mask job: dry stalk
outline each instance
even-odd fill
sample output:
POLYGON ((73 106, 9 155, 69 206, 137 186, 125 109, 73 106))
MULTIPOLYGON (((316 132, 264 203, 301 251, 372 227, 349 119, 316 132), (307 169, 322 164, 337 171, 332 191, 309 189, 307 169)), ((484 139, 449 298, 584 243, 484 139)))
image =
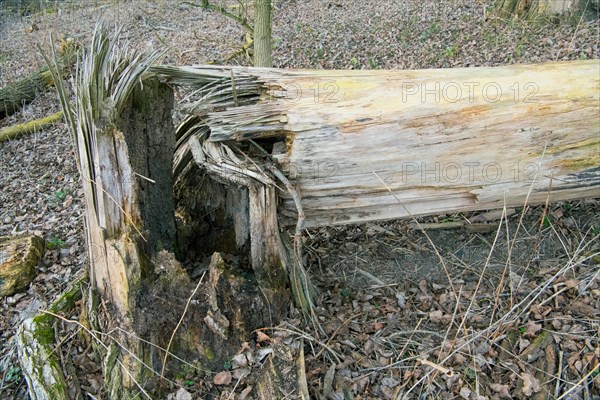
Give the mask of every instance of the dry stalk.
POLYGON ((342 363, 342 357, 334 350, 330 346, 314 337, 310 334, 301 330, 298 328, 286 322, 283 323, 291 328, 290 329, 279 327, 269 328, 273 330, 278 330, 298 335, 299 337, 307 340, 312 343, 315 343, 324 348, 334 357, 337 363, 342 363))
POLYGON ((425 359, 417 358, 417 361, 424 365, 431 367, 436 370, 449 377, 450 377, 454 376, 454 372, 451 370, 440 365, 425 359))
MULTIPOLYGON (((492 245, 485 262, 483 269, 480 273, 479 279, 476 285, 474 293, 468 306, 464 313, 457 331, 456 335, 458 335, 464 325, 473 305, 477 294, 480 288, 484 276, 491 259, 494 250, 498 241, 499 235, 501 229, 502 221, 496 231, 496 233, 492 245)), ((503 217, 507 208, 503 207, 503 217)))
POLYGON ((304 355, 304 342, 302 338, 300 341, 299 353, 296 359, 296 364, 298 376, 298 384, 299 398, 302 400, 309 400, 310 398, 307 381, 306 372, 305 360, 304 355))
POLYGON ((202 283, 204 278, 206 274, 206 270, 202 275, 196 286, 191 294, 188 298, 185 306, 181 316, 177 324, 172 333, 167 346, 163 360, 160 374, 160 378, 164 380, 164 373, 168 356, 170 353, 170 349, 173 340, 176 334, 184 319, 190 304, 197 291, 202 283))

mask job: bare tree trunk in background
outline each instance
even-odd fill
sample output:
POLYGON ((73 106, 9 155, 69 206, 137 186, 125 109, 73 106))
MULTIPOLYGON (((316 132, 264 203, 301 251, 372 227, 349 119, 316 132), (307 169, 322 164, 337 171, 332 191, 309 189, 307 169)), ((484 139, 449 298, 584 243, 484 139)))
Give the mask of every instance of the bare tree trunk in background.
POLYGON ((533 19, 541 17, 546 17, 556 15, 561 15, 570 13, 574 11, 578 8, 578 1, 570 0, 498 0, 496 3, 496 7, 502 17, 505 18, 533 19))
POLYGON ((271 0, 255 0, 254 5, 255 10, 254 31, 254 67, 272 67, 272 55, 271 32, 271 0))

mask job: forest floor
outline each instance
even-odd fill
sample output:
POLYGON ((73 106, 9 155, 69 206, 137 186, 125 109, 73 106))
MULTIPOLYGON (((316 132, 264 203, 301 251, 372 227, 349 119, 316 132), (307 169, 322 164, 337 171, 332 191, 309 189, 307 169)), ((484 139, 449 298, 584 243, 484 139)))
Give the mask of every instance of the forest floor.
MULTIPOLYGON (((169 399, 213 398, 232 399, 254 398, 254 384, 265 349, 286 349, 296 358, 303 342, 305 369, 311 397, 333 399, 494 399, 529 398, 600 399, 599 353, 600 341, 600 201, 591 199, 495 212, 433 216, 420 221, 440 223, 452 221, 466 222, 462 228, 425 231, 415 229, 413 221, 393 221, 304 231, 304 252, 310 275, 320 290, 316 312, 324 333, 296 318, 249 338, 245 351, 255 362, 237 358, 220 371, 191 371, 174 382, 169 399), (488 223, 486 232, 468 229, 471 222, 488 223)), ((281 68, 352 69, 411 69, 469 67, 600 58, 600 19, 593 13, 549 21, 523 22, 495 18, 490 1, 475 0, 437 1, 382 0, 365 3, 352 0, 276 0, 273 19, 274 66, 281 68)), ((0 145, 0 236, 32 231, 45 239, 48 246, 36 277, 27 292, 0 299, 0 399, 28 398, 12 337, 21 322, 47 307, 87 266, 83 222, 83 196, 71 141, 64 123, 0 145)), ((123 26, 123 37, 135 48, 167 49, 161 63, 178 65, 216 63, 249 65, 244 55, 224 61, 244 44, 244 32, 236 23, 214 12, 206 12, 191 2, 166 0, 94 1, 60 1, 58 8, 23 16, 0 7, 0 87, 44 66, 37 45, 46 50, 69 38, 86 44, 98 19, 123 26)), ((94 399, 104 398, 99 361, 77 340, 75 324, 60 323, 57 350, 74 360, 82 390, 94 399)), ((49 90, 18 113, 0 121, 1 127, 42 117, 60 110, 56 94, 49 90)), ((77 311, 65 318, 78 319, 77 311)))

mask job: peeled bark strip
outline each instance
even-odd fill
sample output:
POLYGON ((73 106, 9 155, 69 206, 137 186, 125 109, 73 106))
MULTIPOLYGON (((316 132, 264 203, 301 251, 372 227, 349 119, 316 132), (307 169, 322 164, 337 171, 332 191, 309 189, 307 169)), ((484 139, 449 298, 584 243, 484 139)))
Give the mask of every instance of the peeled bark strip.
MULTIPOLYGON (((274 345, 272 349, 272 353, 268 355, 260 370, 260 374, 257 380, 256 391, 258 398, 262 400, 279 399, 284 399, 291 393, 298 393, 298 370, 293 367, 295 362, 294 357, 289 347, 280 345, 274 345)), ((307 399, 301 395, 296 398, 303 399, 307 399)))
MULTIPOLYGON (((204 88, 207 95, 188 106, 195 114, 203 115, 210 141, 243 146, 252 138, 268 148, 299 194, 305 215, 304 227, 351 223, 415 216, 499 208, 598 196, 600 181, 599 93, 600 61, 592 60, 483 68, 401 71, 299 71, 230 67, 155 67, 155 71, 171 80, 204 88), (214 108, 207 107, 215 97, 219 94, 214 108), (231 101, 234 91, 241 101, 231 101), (218 92, 208 90, 214 87, 222 88, 218 92)), ((295 224, 297 212, 292 196, 282 190, 283 204, 279 211, 295 224)))

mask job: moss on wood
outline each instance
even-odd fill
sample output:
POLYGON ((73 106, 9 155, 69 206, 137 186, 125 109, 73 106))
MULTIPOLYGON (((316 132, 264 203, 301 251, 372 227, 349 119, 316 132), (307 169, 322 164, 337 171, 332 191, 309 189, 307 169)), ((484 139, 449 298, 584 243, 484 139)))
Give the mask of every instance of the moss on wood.
POLYGON ((11 126, 0 129, 0 143, 17 137, 21 135, 29 134, 39 130, 41 130, 58 122, 62 119, 63 115, 62 111, 53 114, 42 118, 11 126))
POLYGON ((64 313, 73 309, 77 300, 81 298, 81 291, 85 278, 80 278, 52 304, 47 313, 43 313, 24 321, 17 334, 17 344, 22 370, 27 382, 30 398, 38 400, 67 400, 72 397, 58 357, 55 352, 56 342, 54 325, 58 319, 52 314, 64 313))
POLYGON ((36 267, 40 258, 42 257, 44 246, 44 240, 38 236, 32 235, 22 235, 13 237, 10 236, 0 237, 0 297, 9 296, 13 294, 24 290, 36 276, 36 267))

